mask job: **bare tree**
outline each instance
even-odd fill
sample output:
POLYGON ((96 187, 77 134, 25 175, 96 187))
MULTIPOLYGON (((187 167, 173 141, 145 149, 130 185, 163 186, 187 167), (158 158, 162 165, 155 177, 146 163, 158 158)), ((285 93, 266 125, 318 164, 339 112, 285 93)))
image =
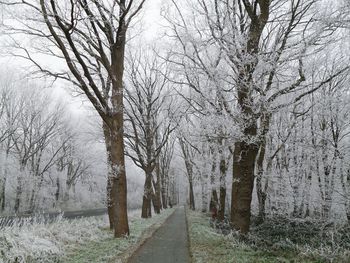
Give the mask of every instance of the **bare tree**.
POLYGON ((17 119, 23 108, 23 100, 16 100, 15 91, 11 89, 13 85, 10 83, 5 83, 1 89, 1 94, 0 96, 1 100, 0 113, 1 127, 0 144, 0 148, 3 152, 1 155, 2 173, 0 179, 0 197, 1 211, 5 211, 6 201, 6 188, 7 178, 9 174, 9 158, 10 152, 14 145, 12 140, 12 136, 18 128, 17 123, 17 119))
POLYGON ((160 213, 160 189, 161 184, 160 171, 160 164, 159 157, 163 148, 167 143, 170 135, 177 126, 174 114, 172 99, 168 90, 168 82, 161 72, 163 69, 156 56, 147 55, 137 55, 130 60, 129 86, 126 90, 127 94, 125 98, 127 102, 126 113, 127 117, 126 122, 130 125, 130 130, 127 130, 127 154, 133 161, 133 162, 145 172, 145 179, 142 209, 142 218, 146 218, 151 217, 151 202, 153 196, 156 213, 160 213), (156 171, 156 182, 154 179, 153 172, 156 171), (155 194, 153 189, 155 187, 155 194))
MULTIPOLYGON (((59 133, 62 132, 64 111, 62 107, 58 104, 52 104, 48 97, 41 94, 39 89, 32 87, 30 95, 26 92, 12 98, 13 104, 17 104, 21 105, 21 111, 16 114, 16 123, 11 123, 17 128, 10 135, 10 142, 12 146, 11 152, 17 156, 21 171, 18 175, 17 187, 14 210, 18 212, 20 208, 21 197, 23 193, 23 187, 28 186, 32 187, 29 199, 28 209, 32 212, 35 208, 35 204, 37 193, 41 190, 44 180, 44 175, 55 165, 67 138, 56 144, 51 143, 57 139, 59 133), (30 183, 26 182, 25 174, 26 170, 29 174, 28 175, 32 180, 30 183)), ((12 115, 11 111, 18 107, 16 105, 14 109, 9 108, 9 115, 12 115)))
POLYGON ((114 229, 116 238, 129 234, 127 211, 127 186, 126 182, 123 134, 123 86, 124 60, 127 35, 127 31, 136 15, 140 12, 145 0, 135 1, 131 0, 111 1, 88 1, 84 0, 72 1, 39 0, 25 1, 10 0, 12 1, 0 1, 4 5, 15 9, 25 15, 14 14, 13 18, 17 20, 22 19, 17 28, 5 23, 7 30, 11 33, 17 50, 16 55, 30 61, 35 68, 43 75, 70 82, 80 90, 88 99, 103 121, 105 138, 109 164, 107 197, 110 223, 114 229), (35 51, 65 63, 66 67, 62 70, 51 69, 34 56, 35 51), (25 35, 44 41, 45 45, 40 45, 33 48, 22 46, 16 40, 16 34, 25 35))
POLYGON ((194 161, 196 152, 197 153, 195 148, 191 147, 190 143, 186 143, 185 138, 180 136, 179 135, 178 139, 180 146, 183 159, 185 163, 186 172, 189 185, 189 201, 190 209, 195 210, 194 186, 195 174, 195 168, 194 161))
POLYGON ((160 173, 161 200, 162 206, 164 209, 168 208, 169 195, 170 175, 169 177, 171 162, 173 157, 176 139, 175 141, 175 138, 170 137, 166 142, 159 155, 159 163, 160 169, 159 173, 160 173))
MULTIPOLYGON (((81 149, 76 145, 76 138, 77 134, 73 134, 68 137, 66 136, 65 143, 62 149, 62 153, 59 157, 57 163, 57 167, 58 171, 66 173, 65 189, 63 197, 63 202, 66 203, 71 199, 71 192, 73 188, 73 193, 75 193, 75 186, 78 180, 89 170, 90 166, 82 157, 81 158, 77 152, 81 149)), ((61 187, 61 183, 60 178, 57 178, 56 186, 57 186, 56 196, 56 201, 60 200, 61 187)), ((82 153, 79 154, 82 155, 82 153)))
MULTIPOLYGON (((347 71, 348 67, 339 66, 335 72, 320 80, 312 89, 308 89, 306 74, 305 57, 319 51, 315 46, 326 45, 325 39, 334 33, 335 27, 331 24, 314 24, 319 20, 311 18, 316 9, 318 0, 282 1, 259 0, 253 1, 221 1, 189 0, 183 4, 172 0, 175 12, 173 17, 168 17, 172 31, 172 36, 178 45, 170 51, 171 55, 169 59, 177 70, 182 73, 179 83, 187 86, 200 95, 211 107, 216 108, 221 104, 223 109, 235 124, 236 134, 231 134, 234 146, 233 153, 233 175, 231 213, 232 225, 243 234, 249 232, 252 194, 255 177, 256 159, 260 151, 259 160, 265 162, 264 142, 269 126, 271 115, 283 108, 298 102, 327 83, 336 76, 347 71), (214 86, 218 101, 209 100, 214 86), (291 76, 284 74, 287 69, 291 76)), ((191 104, 198 108, 200 104, 191 100, 191 104)))

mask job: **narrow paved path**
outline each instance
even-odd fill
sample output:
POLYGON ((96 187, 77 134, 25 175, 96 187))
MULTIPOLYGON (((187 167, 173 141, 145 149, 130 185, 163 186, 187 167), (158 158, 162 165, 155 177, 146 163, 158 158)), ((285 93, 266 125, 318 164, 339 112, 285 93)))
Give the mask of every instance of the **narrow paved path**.
POLYGON ((133 255, 129 261, 129 263, 173 263, 177 262, 182 263, 189 263, 190 261, 187 231, 184 207, 180 208, 177 208, 173 214, 167 220, 145 244, 133 255))

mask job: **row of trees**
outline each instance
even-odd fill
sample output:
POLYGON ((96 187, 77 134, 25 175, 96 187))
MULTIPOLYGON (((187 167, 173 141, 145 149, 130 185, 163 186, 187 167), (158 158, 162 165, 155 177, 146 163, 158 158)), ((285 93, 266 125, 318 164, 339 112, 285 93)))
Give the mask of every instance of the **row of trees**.
POLYGON ((23 81, 15 81, 13 77, 1 80, 0 95, 0 128, 1 132, 0 139, 0 163, 1 167, 0 174, 0 211, 9 213, 47 209, 55 209, 76 207, 88 202, 97 203, 102 201, 98 194, 92 198, 88 198, 90 192, 99 192, 94 185, 101 174, 95 174, 96 178, 92 178, 92 174, 97 172, 92 168, 93 162, 91 157, 87 153, 90 149, 83 145, 82 141, 78 139, 76 131, 68 120, 66 108, 59 101, 53 102, 49 93, 37 84, 23 81), (77 194, 76 189, 80 190, 77 194))
MULTIPOLYGON (((81 120, 77 121, 80 113, 72 114, 71 109, 64 105, 62 101, 52 94, 52 88, 43 88, 44 83, 28 81, 26 78, 18 80, 11 74, 7 73, 7 79, 1 79, 1 102, 0 119, 1 135, 0 162, 1 168, 0 181, 1 185, 0 199, 1 213, 18 213, 51 210, 102 206, 106 198, 101 195, 105 187, 104 174, 106 170, 106 162, 99 156, 106 153, 100 148, 100 134, 94 124, 82 125, 81 120)), ((173 153, 173 140, 164 139, 157 152, 157 176, 153 179, 153 173, 150 174, 152 182, 150 190, 157 189, 151 197, 158 214, 162 208, 166 208, 176 202, 175 181, 174 172, 170 172, 170 164, 173 153)), ((127 125, 125 137, 128 141, 127 153, 133 154, 132 139, 139 138, 138 149, 143 146, 144 135, 132 130, 135 126, 142 130, 143 126, 136 122, 142 115, 132 115, 132 107, 140 109, 144 107, 134 99, 134 104, 129 105, 126 112, 130 117, 127 121, 134 124, 127 125)), ((160 126, 166 123, 164 117, 157 127, 152 128, 150 136, 156 136, 162 128, 165 128, 165 136, 168 137, 173 128, 160 126)), ((138 208, 140 204, 139 195, 136 193, 129 196, 130 201, 129 208, 138 208)), ((154 104, 152 113, 153 125, 158 118, 157 114, 161 112, 159 107, 154 104)), ((136 189, 141 185, 138 178, 129 181, 132 190, 136 189)), ((137 98, 129 94, 128 100, 137 98)), ((153 157, 153 144, 150 150, 153 157)), ((138 157, 131 156, 135 162, 138 157)))
POLYGON ((125 161, 125 153, 145 172, 146 178, 144 187, 142 217, 151 217, 151 199, 157 213, 162 207, 166 207, 170 199, 169 193, 174 194, 175 179, 169 173, 174 141, 170 136, 176 126, 176 115, 173 111, 172 98, 168 91, 168 80, 163 76, 164 68, 157 59, 137 54, 126 62, 125 55, 128 30, 144 5, 145 0, 135 1, 131 0, 111 1, 46 1, 42 0, 24 1, 1 1, 3 7, 8 7, 4 27, 11 37, 13 48, 11 52, 16 56, 26 60, 42 75, 60 81, 68 81, 89 100, 97 114, 101 117, 108 164, 107 195, 107 203, 111 230, 114 229, 116 238, 129 234, 127 210, 127 189, 125 161), (24 36, 31 40, 31 45, 17 41, 24 36), (54 62, 54 66, 45 63, 46 58, 54 62), (128 77, 124 78, 125 66, 128 70, 128 77), (127 105, 124 111, 124 97, 127 105), (124 136, 128 147, 125 149, 124 136), (13 28, 13 20, 18 21, 13 28))
POLYGON ((230 217, 234 228, 245 234, 249 231, 253 190, 255 184, 260 219, 264 221, 267 199, 270 203, 270 209, 285 212, 280 203, 287 204, 292 196, 293 204, 293 215, 310 215, 310 195, 318 193, 321 200, 321 215, 329 217, 335 190, 341 186, 341 193, 348 204, 348 177, 346 165, 346 144, 348 132, 347 110, 344 110, 347 92, 349 68, 348 57, 342 48, 344 33, 339 21, 333 23, 331 18, 340 15, 336 5, 327 9, 324 2, 315 0, 277 1, 262 0, 252 1, 224 1, 187 0, 181 3, 172 0, 173 10, 166 17, 172 30, 172 36, 177 44, 170 52, 169 61, 180 77, 172 80, 184 88, 186 100, 192 108, 191 119, 194 124, 186 140, 181 140, 180 145, 187 141, 187 148, 182 146, 189 180, 190 190, 190 205, 194 208, 192 188, 193 182, 193 167, 197 167, 197 177, 202 185, 202 209, 206 211, 208 190, 210 194, 210 207, 219 210, 219 219, 223 220, 223 211, 225 207, 227 163, 232 161, 232 177, 230 217), (203 162, 202 157, 213 162, 209 168, 203 162), (292 195, 287 194, 288 184, 292 195))
POLYGON ((128 29, 144 4, 145 0, 95 1, 80 0, 76 1, 53 1, 38 0, 24 1, 13 0, 0 2, 9 8, 12 16, 4 22, 6 28, 15 40, 20 35, 33 38, 33 46, 23 45, 14 40, 14 44, 17 49, 17 55, 29 60, 41 73, 52 78, 70 82, 74 86, 88 99, 103 122, 103 130, 107 154, 108 168, 107 191, 108 212, 111 226, 114 230, 116 238, 129 234, 129 228, 127 210, 127 186, 125 168, 124 143, 124 106, 123 102, 124 88, 123 84, 125 51, 128 29), (50 67, 33 54, 38 53, 63 66, 50 67), (12 20, 19 21, 19 26, 13 27, 12 20))
POLYGON ((232 226, 244 234, 249 231, 254 185, 255 185, 260 219, 264 220, 267 209, 287 212, 289 199, 285 190, 287 178, 290 184, 294 215, 310 215, 311 194, 316 185, 322 200, 322 216, 329 216, 335 190, 347 197, 349 180, 346 161, 347 113, 339 105, 343 98, 338 91, 346 89, 349 67, 347 53, 338 47, 342 42, 347 14, 342 7, 343 1, 338 1, 331 7, 323 0, 237 0, 200 0, 172 1, 163 14, 167 24, 167 50, 156 55, 147 51, 133 52, 133 45, 127 45, 127 31, 132 38, 130 27, 139 27, 137 18, 146 0, 95 1, 11 0, 0 2, 14 12, 4 23, 15 47, 15 55, 28 60, 41 74, 62 81, 68 81, 91 102, 95 111, 101 118, 108 163, 107 196, 110 224, 117 237, 129 234, 127 211, 127 189, 125 167, 125 152, 145 174, 142 217, 150 217, 152 201, 156 212, 167 205, 170 190, 176 183, 169 174, 170 164, 174 149, 179 149, 184 160, 190 191, 190 207, 195 209, 195 190, 197 181, 201 186, 202 209, 218 210, 218 218, 223 220, 229 200, 232 226), (31 46, 17 41, 21 35, 32 38, 31 46), (55 66, 47 65, 38 54, 57 62, 55 66), (233 174, 231 187, 227 187, 229 170, 233 174), (20 22, 13 27, 13 19, 20 22), (227 189, 232 191, 229 199, 227 193, 227 189))
POLYGON ((125 131, 126 137, 126 155, 131 158, 136 165, 144 171, 145 177, 144 190, 142 208, 142 218, 146 218, 151 217, 151 203, 153 202, 155 212, 160 213, 161 208, 167 208, 169 200, 169 184, 170 180, 169 175, 170 166, 174 150, 174 140, 172 134, 177 126, 179 115, 175 109, 174 94, 170 93, 169 82, 166 77, 167 73, 164 66, 153 52, 142 51, 128 57, 129 63, 127 72, 126 97, 125 95, 126 107, 125 131))

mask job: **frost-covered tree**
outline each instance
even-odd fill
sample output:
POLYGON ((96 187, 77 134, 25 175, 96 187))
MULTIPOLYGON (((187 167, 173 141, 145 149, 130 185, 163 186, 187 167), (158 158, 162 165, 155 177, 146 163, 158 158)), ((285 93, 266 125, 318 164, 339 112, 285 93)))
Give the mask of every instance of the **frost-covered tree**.
POLYGON ((91 1, 81 0, 77 1, 33 0, 27 1, 11 0, 9 1, 1 1, 2 7, 7 6, 11 12, 10 17, 4 20, 5 27, 12 37, 16 55, 25 59, 31 63, 39 74, 58 80, 67 81, 77 88, 79 92, 83 93, 90 102, 103 121, 109 166, 108 185, 107 189, 110 226, 114 228, 116 237, 124 236, 129 234, 127 210, 127 185, 126 181, 123 134, 123 90, 124 61, 127 35, 127 31, 136 15, 140 12, 145 0, 136 1, 132 0, 110 1, 91 1), (58 63, 59 67, 51 67, 35 55, 40 54, 58 63), (17 38, 23 36, 32 38, 32 46, 20 43, 17 38), (12 23, 13 19, 17 23, 12 23))
POLYGON ((153 54, 144 51, 129 57, 130 62, 127 72, 128 77, 125 100, 126 100, 126 135, 127 155, 132 159, 134 163, 144 171, 145 175, 145 179, 142 210, 142 218, 146 218, 151 217, 151 204, 153 200, 156 213, 160 213, 161 205, 161 170, 160 155, 164 148, 167 144, 171 134, 177 126, 177 118, 174 107, 173 99, 169 89, 169 84, 167 79, 162 71, 166 71, 161 64, 158 58, 153 54))
MULTIPOLYGON (((2 212, 11 213, 33 212, 44 209, 60 209, 83 206, 86 202, 102 203, 101 198, 86 198, 89 184, 93 181, 89 176, 93 171, 87 164, 89 157, 78 153, 83 152, 88 152, 88 147, 77 146, 83 144, 78 138, 78 130, 74 128, 67 116, 68 110, 58 99, 53 97, 49 90, 39 87, 43 84, 24 80, 17 80, 9 74, 0 80, 0 92, 2 113, 0 117, 0 129, 2 133, 2 138, 0 142, 0 200, 2 212), (77 193, 70 196, 69 200, 63 197, 71 192, 71 188, 75 188, 77 193), (70 165, 66 165, 69 159, 70 165)), ((85 137, 81 133, 80 138, 85 137)), ((98 192, 98 186, 94 191, 98 192)))
MULTIPOLYGON (((262 208, 265 198, 261 178, 261 168, 265 160, 266 136, 270 129, 270 121, 272 116, 288 105, 292 105, 321 88, 337 76, 343 74, 348 70, 348 66, 340 63, 332 72, 319 68, 319 78, 314 79, 314 87, 310 89, 311 76, 308 68, 310 61, 315 60, 322 50, 330 41, 335 34, 337 26, 314 16, 323 10, 322 1, 312 0, 289 1, 249 0, 235 1, 216 0, 218 1, 189 0, 181 3, 172 0, 172 9, 168 9, 167 17, 171 30, 171 36, 177 44, 170 51, 169 61, 173 63, 175 69, 181 76, 176 82, 189 88, 196 93, 214 109, 221 105, 221 111, 225 112, 231 125, 231 134, 233 157, 233 174, 231 202, 231 221, 235 229, 245 233, 249 231, 252 195, 255 178, 257 178, 258 199, 262 208), (214 102, 212 98, 218 98, 214 102)), ((198 108, 199 102, 190 100, 191 105, 198 108)))

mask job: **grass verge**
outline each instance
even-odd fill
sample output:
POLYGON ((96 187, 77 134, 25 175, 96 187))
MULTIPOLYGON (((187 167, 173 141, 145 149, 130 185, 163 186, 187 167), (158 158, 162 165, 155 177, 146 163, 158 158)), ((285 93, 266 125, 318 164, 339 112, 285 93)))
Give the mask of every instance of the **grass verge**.
POLYGON ((114 239, 113 232, 108 229, 108 219, 107 215, 70 220, 59 218, 48 224, 45 220, 32 223, 15 224, 1 229, 0 234, 0 263, 83 263, 92 262, 96 263, 115 262, 124 262, 128 255, 145 239, 152 234, 152 231, 162 224, 175 209, 168 209, 150 219, 140 219, 140 211, 133 211, 129 212, 130 236, 126 238, 114 239))
POLYGON ((210 219, 200 212, 187 211, 187 216, 189 232, 191 254, 193 263, 214 263, 218 262, 223 263, 283 263, 301 262, 310 263, 337 262, 346 263, 350 262, 350 256, 349 251, 345 248, 340 251, 333 251, 334 253, 328 253, 332 248, 319 244, 315 247, 305 242, 301 245, 288 239, 288 236, 280 238, 278 242, 266 242, 262 245, 261 238, 257 234, 256 237, 253 230, 247 241, 240 241, 238 235, 232 232, 227 235, 223 235, 210 226, 210 219), (260 242, 256 242, 259 238, 260 242))
POLYGON ((112 233, 109 229, 105 228, 101 229, 104 237, 100 239, 81 244, 68 251, 63 262, 68 263, 86 263, 91 262, 95 263, 114 262, 126 262, 128 257, 148 238, 149 238, 158 227, 162 225, 165 220, 171 215, 174 209, 168 209, 163 211, 160 215, 154 215, 151 219, 132 218, 129 223, 130 231, 130 236, 126 238, 121 238, 117 239, 113 238, 112 233))

